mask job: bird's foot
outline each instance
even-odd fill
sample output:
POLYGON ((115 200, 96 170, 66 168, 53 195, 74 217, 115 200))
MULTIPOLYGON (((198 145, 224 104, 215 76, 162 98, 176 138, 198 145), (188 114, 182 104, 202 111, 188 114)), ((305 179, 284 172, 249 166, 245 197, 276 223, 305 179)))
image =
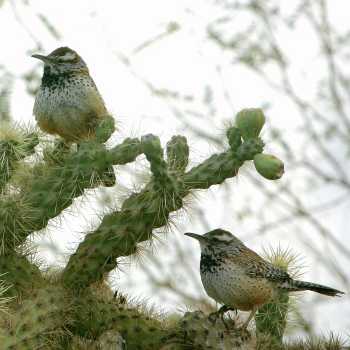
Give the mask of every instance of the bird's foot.
POLYGON ((222 322, 227 330, 230 328, 224 318, 224 314, 229 311, 235 311, 236 315, 237 313, 237 309, 223 305, 218 311, 211 313, 208 317, 209 321, 211 321, 214 325, 219 317, 220 317, 222 322))
POLYGON ((239 326, 239 330, 243 331, 247 331, 248 326, 250 322, 254 316, 258 308, 256 305, 251 312, 248 318, 240 328, 239 326))
POLYGON ((215 324, 217 320, 218 316, 217 312, 212 312, 214 313, 210 313, 208 317, 208 320, 215 325, 215 324))

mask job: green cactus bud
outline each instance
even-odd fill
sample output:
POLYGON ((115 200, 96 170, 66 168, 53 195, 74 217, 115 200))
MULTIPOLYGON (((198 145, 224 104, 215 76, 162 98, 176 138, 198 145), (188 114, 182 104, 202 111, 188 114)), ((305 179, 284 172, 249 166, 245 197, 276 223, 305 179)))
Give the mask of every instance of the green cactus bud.
POLYGON ((166 153, 167 151, 167 160, 169 168, 175 171, 184 172, 188 164, 189 153, 189 149, 186 138, 182 136, 173 136, 167 144, 166 153))
POLYGON ((275 180, 281 178, 284 172, 284 165, 282 161, 278 158, 272 155, 266 154, 261 154, 263 153, 259 154, 254 155, 254 164, 256 169, 260 175, 267 179, 271 180, 275 180))
POLYGON ((239 112, 236 116, 236 124, 240 131, 244 140, 247 140, 253 138, 257 138, 259 135, 261 130, 264 125, 265 121, 265 117, 262 109, 258 108, 251 108, 249 109, 244 109, 239 112))

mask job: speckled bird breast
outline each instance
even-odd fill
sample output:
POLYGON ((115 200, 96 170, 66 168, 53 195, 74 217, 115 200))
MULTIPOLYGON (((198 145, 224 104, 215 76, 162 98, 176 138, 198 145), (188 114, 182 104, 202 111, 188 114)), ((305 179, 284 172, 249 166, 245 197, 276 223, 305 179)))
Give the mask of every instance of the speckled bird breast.
POLYGON ((67 140, 73 141, 87 137, 94 132, 99 119, 107 115, 107 112, 103 101, 92 79, 88 76, 77 77, 77 75, 72 77, 63 77, 50 84, 43 84, 37 94, 33 112, 38 123, 41 129, 51 134, 57 134, 67 140))
POLYGON ((211 263, 210 268, 204 268, 203 259, 208 262, 209 257, 202 254, 201 261, 201 277, 203 285, 208 295, 221 304, 245 311, 252 310, 253 306, 263 304, 273 297, 273 289, 270 282, 263 278, 254 278, 247 276, 243 268, 229 260, 229 257, 216 259, 215 263, 211 263))

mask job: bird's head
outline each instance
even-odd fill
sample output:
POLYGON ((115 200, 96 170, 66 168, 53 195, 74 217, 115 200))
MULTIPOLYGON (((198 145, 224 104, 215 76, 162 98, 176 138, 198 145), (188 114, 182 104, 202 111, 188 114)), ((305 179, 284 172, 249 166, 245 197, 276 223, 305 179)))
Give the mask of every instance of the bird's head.
POLYGON ((68 73, 76 71, 88 71, 87 65, 81 57, 73 50, 67 47, 61 47, 56 49, 46 56, 45 55, 35 54, 31 56, 44 62, 44 73, 53 74, 57 74, 68 73))
POLYGON ((220 229, 216 229, 203 234, 205 235, 200 235, 193 233, 187 232, 189 233, 185 233, 185 235, 195 239, 200 243, 201 249, 203 249, 207 247, 225 247, 228 245, 237 244, 241 244, 242 242, 236 237, 231 233, 228 231, 220 229))

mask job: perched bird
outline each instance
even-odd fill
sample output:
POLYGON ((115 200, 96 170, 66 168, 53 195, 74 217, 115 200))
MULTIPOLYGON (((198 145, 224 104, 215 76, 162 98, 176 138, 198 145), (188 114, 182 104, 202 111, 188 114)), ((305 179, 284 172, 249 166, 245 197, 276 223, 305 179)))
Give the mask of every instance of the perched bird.
POLYGON ((252 311, 242 328, 246 328, 260 306, 272 300, 279 290, 288 292, 303 291, 308 290, 329 296, 336 296, 344 293, 338 290, 322 285, 292 279, 288 273, 266 261, 253 251, 244 245, 243 242, 229 232, 221 229, 216 229, 203 235, 199 235, 194 233, 186 233, 184 234, 199 241, 201 249, 200 272, 203 285, 208 295, 223 306, 219 311, 237 310, 252 311))
POLYGON ((102 119, 109 116, 103 100, 94 82, 89 73, 88 67, 82 58, 73 50, 67 47, 60 47, 55 50, 46 56, 37 54, 31 56, 44 61, 44 72, 41 85, 36 97, 33 112, 40 128, 44 131, 50 134, 56 134, 62 137, 66 141, 76 142, 93 136, 97 125, 102 119))
MULTIPOLYGON (((103 118, 109 117, 105 104, 90 74, 87 66, 83 59, 73 50, 67 47, 61 47, 56 49, 46 56, 37 54, 31 56, 44 62, 44 72, 40 88, 36 96, 33 112, 40 128, 47 133, 61 136, 67 142, 77 142, 95 137, 96 128, 103 118)), ((111 180, 110 186, 114 184, 114 173, 109 169, 111 180)))

